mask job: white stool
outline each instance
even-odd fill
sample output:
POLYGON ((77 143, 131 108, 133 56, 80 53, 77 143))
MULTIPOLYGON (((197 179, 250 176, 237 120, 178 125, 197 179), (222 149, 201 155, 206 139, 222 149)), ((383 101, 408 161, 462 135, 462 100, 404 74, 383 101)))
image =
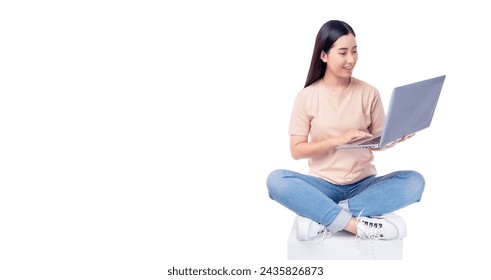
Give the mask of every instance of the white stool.
POLYGON ((362 239, 356 240, 354 235, 343 231, 337 233, 326 239, 317 239, 310 241, 299 241, 296 237, 296 227, 294 223, 288 239, 288 243, 287 252, 289 260, 371 260, 375 259, 380 260, 401 260, 403 253, 403 240, 370 240, 362 239))

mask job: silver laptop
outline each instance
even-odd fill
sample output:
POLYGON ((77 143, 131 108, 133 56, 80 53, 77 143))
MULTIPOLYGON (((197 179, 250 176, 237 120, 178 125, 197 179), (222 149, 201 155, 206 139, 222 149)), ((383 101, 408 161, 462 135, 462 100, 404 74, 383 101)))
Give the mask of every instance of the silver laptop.
POLYGON ((430 126, 446 75, 437 77, 394 88, 391 97, 384 128, 381 132, 375 133, 372 137, 359 140, 343 145, 336 147, 336 149, 375 148, 383 148, 388 144, 405 136, 407 136, 430 126))

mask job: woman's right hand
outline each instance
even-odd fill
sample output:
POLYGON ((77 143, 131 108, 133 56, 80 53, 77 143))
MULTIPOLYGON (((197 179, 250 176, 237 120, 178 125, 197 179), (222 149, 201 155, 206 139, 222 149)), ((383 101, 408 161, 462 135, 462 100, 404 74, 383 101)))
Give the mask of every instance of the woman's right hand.
POLYGON ((360 139, 372 137, 373 136, 369 133, 365 131, 359 130, 351 130, 335 138, 335 146, 343 145, 360 139))

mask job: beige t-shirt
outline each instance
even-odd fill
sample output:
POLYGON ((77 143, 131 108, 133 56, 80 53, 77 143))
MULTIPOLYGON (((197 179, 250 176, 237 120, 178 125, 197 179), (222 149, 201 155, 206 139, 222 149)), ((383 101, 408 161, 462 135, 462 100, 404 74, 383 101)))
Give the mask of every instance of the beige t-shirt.
MULTIPOLYGON (((295 100, 290 121, 289 134, 294 135, 309 136, 310 141, 314 141, 328 137, 334 137, 342 134, 352 129, 367 131, 372 134, 384 129, 385 113, 378 90, 372 86, 353 77, 349 87, 341 93, 332 92, 327 89, 321 80, 305 88, 298 93, 295 100)), ((333 149, 325 154, 309 159, 310 175, 316 176, 335 184, 344 185, 356 182, 376 173, 376 167, 372 164, 373 158, 373 152, 369 149, 333 149)))

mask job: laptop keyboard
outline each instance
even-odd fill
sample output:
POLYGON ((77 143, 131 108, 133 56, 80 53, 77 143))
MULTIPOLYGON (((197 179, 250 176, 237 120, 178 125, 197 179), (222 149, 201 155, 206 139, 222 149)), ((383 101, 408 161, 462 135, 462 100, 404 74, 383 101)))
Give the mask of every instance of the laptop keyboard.
POLYGON ((378 137, 368 140, 358 145, 363 145, 376 144, 380 143, 381 136, 378 136, 378 137))

